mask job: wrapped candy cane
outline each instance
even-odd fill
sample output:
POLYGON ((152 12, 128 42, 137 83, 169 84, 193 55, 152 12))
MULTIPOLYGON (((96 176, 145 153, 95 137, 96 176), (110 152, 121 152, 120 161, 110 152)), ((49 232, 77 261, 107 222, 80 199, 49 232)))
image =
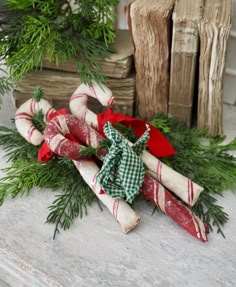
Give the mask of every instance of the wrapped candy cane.
POLYGON ((204 242, 207 241, 208 226, 205 225, 195 214, 179 201, 167 190, 158 182, 154 179, 146 174, 145 175, 144 183, 139 191, 147 198, 155 204, 165 213, 171 217, 175 222, 181 226, 188 232, 198 239, 204 242))
MULTIPOLYGON (((97 166, 92 162, 86 162, 81 152, 83 147, 81 144, 98 148, 101 141, 105 139, 94 129, 86 124, 86 123, 71 115, 67 115, 63 116, 58 116, 48 123, 44 133, 45 140, 51 149, 56 153, 60 155, 71 159, 77 161, 76 166, 81 173, 85 180, 92 188, 96 193, 100 193, 101 189, 97 183, 97 187, 93 186, 96 182, 96 176, 99 170, 97 166), (71 132, 79 141, 80 143, 71 141, 63 136, 71 132)), ((205 241, 207 240, 206 234, 207 230, 203 222, 198 218, 185 206, 176 199, 158 182, 148 174, 145 174, 144 183, 140 191, 148 198, 152 201, 181 226, 194 236, 200 240, 205 241)), ((118 201, 114 198, 112 204, 108 208, 114 215, 114 205, 118 201)), ((107 150, 98 150, 97 156, 101 157, 106 154, 107 150)), ((127 225, 127 216, 123 211, 119 213, 123 220, 125 220, 127 225)), ((137 224, 137 218, 132 216, 135 224, 137 224)), ((121 218, 118 218, 118 211, 117 213, 117 218, 120 222, 121 218)), ((109 199, 110 203, 113 199, 109 199)), ((133 226, 129 222, 129 226, 133 226)), ((100 195, 100 198, 105 195, 100 195)))
MULTIPOLYGON (((204 189, 189 179, 177 172, 172 169, 163 163, 158 159, 148 152, 144 151, 142 155, 142 159, 146 165, 149 169, 151 176, 157 179, 161 183, 168 189, 173 192, 186 203, 191 206, 195 204, 200 194, 204 189)), ((112 97, 112 93, 107 87, 103 86, 102 88, 97 85, 93 83, 89 85, 83 84, 78 87, 72 96, 70 100, 70 109, 73 115, 74 115, 89 125, 91 125, 97 129, 98 127, 97 115, 88 109, 86 105, 88 96, 96 98, 100 102, 104 105, 110 105, 114 102, 114 98, 112 97)), ((133 143, 128 143, 131 145, 133 143)))
MULTIPOLYGON (((101 188, 96 181, 96 176, 99 170, 95 162, 86 160, 86 159, 81 153, 81 148, 83 147, 80 143, 72 141, 64 137, 67 134, 73 134, 80 142, 89 146, 98 146, 99 142, 104 139, 101 135, 96 132, 93 128, 71 115, 62 115, 56 117, 49 122, 44 132, 44 139, 53 152, 73 160, 74 163, 86 182, 110 211, 120 224, 124 233, 126 233, 133 229, 140 221, 140 218, 124 200, 120 199, 115 199, 108 195, 101 192, 101 188)), ((100 157, 106 152, 101 150, 97 155, 100 157)))
POLYGON ((44 139, 42 133, 39 132, 35 127, 32 122, 33 115, 37 112, 41 110, 42 110, 44 117, 45 124, 48 117, 51 113, 55 112, 55 109, 51 106, 49 102, 43 99, 42 99, 38 102, 33 98, 27 101, 23 104, 17 109, 15 117, 15 121, 16 127, 20 134, 30 143, 34 145, 40 145, 44 139))

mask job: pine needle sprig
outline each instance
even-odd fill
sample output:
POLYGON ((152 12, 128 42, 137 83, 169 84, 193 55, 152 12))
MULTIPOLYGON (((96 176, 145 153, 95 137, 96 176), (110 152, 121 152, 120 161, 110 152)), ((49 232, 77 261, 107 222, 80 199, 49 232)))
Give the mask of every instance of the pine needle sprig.
POLYGON ((38 86, 36 86, 34 90, 34 97, 37 102, 39 102, 42 98, 44 94, 43 89, 38 86))
POLYGON ((40 147, 37 147, 29 143, 21 136, 17 130, 13 128, 9 128, 2 126, 0 128, 0 144, 6 152, 6 157, 8 161, 12 161, 13 162, 17 160, 21 160, 33 159, 37 158, 38 148, 40 147))
POLYGON ((53 239, 55 239, 56 235, 59 231, 60 228, 65 230, 69 228, 73 222, 75 218, 79 217, 81 218, 85 215, 87 215, 87 206, 93 202, 95 195, 84 181, 77 171, 76 177, 72 176, 68 178, 66 182, 63 186, 63 190, 62 193, 56 195, 56 198, 49 208, 50 213, 49 214, 46 222, 55 224, 53 239))
POLYGON ((86 215, 87 213, 87 206, 91 204, 95 197, 95 195, 87 185, 71 160, 56 155, 53 160, 45 163, 38 162, 37 155, 39 147, 34 146, 30 144, 20 135, 16 129, 11 129, 4 127, 0 127, 0 143, 7 153, 6 154, 8 161, 12 161, 11 166, 1 170, 6 174, 0 180, 0 205, 2 205, 5 199, 8 197, 14 198, 19 196, 21 197, 29 195, 33 188, 57 190, 61 190, 60 194, 56 195, 56 199, 49 208, 50 212, 47 218, 47 223, 55 223, 54 239, 60 228, 64 229, 68 229, 76 217, 86 215))
POLYGON ((114 124, 114 127, 126 138, 130 141, 134 143, 137 139, 137 138, 132 128, 129 128, 119 123, 115 123, 117 124, 114 124))
POLYGON ((55 164, 56 163, 52 161, 46 164, 39 163, 36 158, 29 160, 17 160, 13 162, 11 166, 1 170, 5 173, 5 176, 1 178, 0 183, 0 205, 2 205, 5 199, 10 196, 10 197, 14 198, 18 196, 28 196, 31 190, 35 187, 42 189, 43 188, 49 188, 54 190, 60 188, 64 182, 62 176, 63 171, 57 169, 55 164))
MULTIPOLYGON (((0 104, 2 103, 2 99, 1 96, 6 94, 8 92, 13 88, 13 83, 10 78, 9 78, 7 74, 0 77, 0 104)), ((0 72, 2 72, 7 73, 1 68, 0 67, 0 72)))
POLYGON ((192 209, 196 215, 203 219, 203 220, 208 226, 211 232, 212 230, 213 232, 213 227, 216 226, 217 228, 217 233, 220 233, 225 238, 222 228, 229 218, 228 215, 221 206, 217 205, 217 199, 210 194, 206 194, 205 192, 201 193, 201 194, 199 199, 195 205, 192 209))
POLYGON ((61 160, 61 158, 56 157, 55 159, 45 163, 39 163, 36 159, 30 161, 20 160, 13 162, 11 166, 2 170, 6 175, 0 179, 0 205, 2 205, 5 199, 8 197, 14 198, 18 196, 22 197, 29 195, 33 188, 57 190, 63 190, 60 194, 56 195, 56 199, 49 208, 50 212, 47 218, 47 222, 56 224, 54 235, 54 239, 60 228, 64 229, 68 229, 71 225, 76 217, 80 216, 87 215, 87 206, 91 204, 95 197, 95 195, 84 181, 74 165, 69 164, 65 161, 61 160))
POLYGON ((36 129, 40 131, 42 133, 43 133, 46 127, 46 124, 44 120, 45 116, 42 110, 37 111, 33 116, 32 121, 32 122, 36 129))

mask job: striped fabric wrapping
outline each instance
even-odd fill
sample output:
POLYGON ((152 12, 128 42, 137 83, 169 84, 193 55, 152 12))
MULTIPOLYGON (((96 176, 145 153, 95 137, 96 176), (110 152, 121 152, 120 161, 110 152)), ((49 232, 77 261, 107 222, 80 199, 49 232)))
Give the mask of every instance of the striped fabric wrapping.
POLYGON ((38 102, 33 98, 27 101, 18 108, 15 115, 15 121, 16 127, 20 134, 30 143, 34 145, 39 145, 41 144, 43 140, 43 136, 34 126, 32 121, 33 117, 36 112, 42 111, 44 115, 44 121, 46 124, 48 116, 56 110, 51 106, 49 102, 43 99, 42 99, 38 102))
POLYGON ((195 204, 200 194, 203 190, 203 188, 186 177, 177 172, 163 163, 158 159, 148 152, 144 150, 142 157, 143 160, 149 169, 149 174, 156 179, 169 190, 176 194, 180 198, 186 203, 191 206, 195 204))
POLYGON ((149 175, 150 174, 145 174, 144 183, 140 190, 143 195, 155 204, 165 213, 171 217, 176 223, 182 227, 188 232, 198 239, 204 242, 207 241, 207 237, 208 229, 207 225, 204 224, 201 219, 197 217, 194 213, 183 204, 179 201, 166 189, 156 180, 149 175))
POLYGON ((107 194, 104 193, 96 179, 96 175, 99 173, 99 169, 95 162, 90 160, 82 160, 78 161, 73 161, 76 167, 85 181, 90 187, 96 195, 100 201, 104 204, 115 218, 120 224, 123 232, 127 233, 137 226, 140 222, 140 218, 130 206, 122 199, 116 199, 107 194))

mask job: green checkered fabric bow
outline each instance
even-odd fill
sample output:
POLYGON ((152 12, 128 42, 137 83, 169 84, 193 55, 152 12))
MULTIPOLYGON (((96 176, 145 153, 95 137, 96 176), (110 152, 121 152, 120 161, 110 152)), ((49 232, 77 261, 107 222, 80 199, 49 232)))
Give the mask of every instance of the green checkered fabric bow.
POLYGON ((106 194, 108 194, 115 198, 124 198, 127 202, 131 203, 138 194, 143 182, 144 178, 144 166, 143 162, 140 157, 141 153, 145 149, 147 142, 149 138, 149 130, 148 126, 145 133, 134 143, 132 147, 129 147, 128 142, 118 131, 113 128, 110 122, 107 122, 104 127, 104 132, 106 136, 111 142, 111 146, 109 149, 109 151, 103 159, 103 165, 100 171, 97 176, 97 180, 100 185, 106 194))

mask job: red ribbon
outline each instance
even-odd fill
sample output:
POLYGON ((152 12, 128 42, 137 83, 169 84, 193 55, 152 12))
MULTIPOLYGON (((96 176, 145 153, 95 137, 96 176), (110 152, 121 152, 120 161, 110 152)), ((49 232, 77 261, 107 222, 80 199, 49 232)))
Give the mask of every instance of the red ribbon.
POLYGON ((109 109, 102 113, 97 115, 98 119, 98 129, 100 134, 104 136, 103 127, 108 120, 111 124, 120 123, 129 128, 132 128, 135 134, 138 139, 146 130, 146 125, 150 126, 150 137, 147 146, 150 151, 154 156, 159 157, 165 157, 176 154, 176 152, 170 143, 161 133, 161 132, 149 123, 143 120, 134 118, 132 117, 117 113, 113 113, 113 111, 110 107, 109 109))

